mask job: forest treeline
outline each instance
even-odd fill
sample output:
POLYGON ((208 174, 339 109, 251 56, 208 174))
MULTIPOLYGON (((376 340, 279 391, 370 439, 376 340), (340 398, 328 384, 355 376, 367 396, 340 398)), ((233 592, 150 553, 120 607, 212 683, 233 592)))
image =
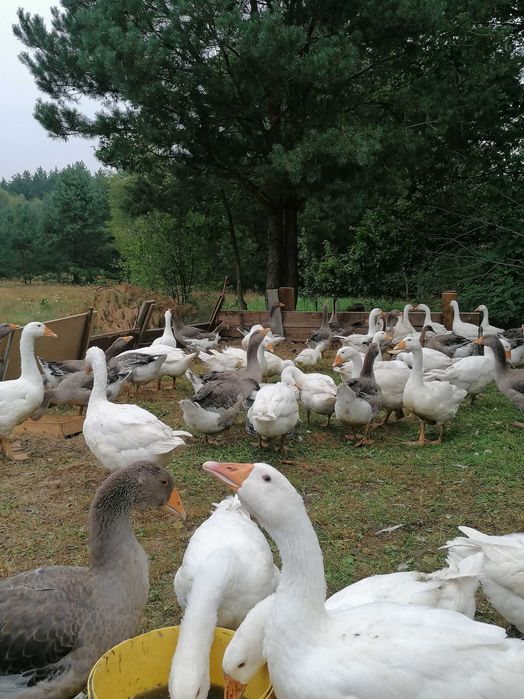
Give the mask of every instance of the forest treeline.
MULTIPOLYGON (((88 266, 71 257, 70 264, 83 271, 100 267, 144 285, 185 299, 192 288, 217 285, 226 273, 237 285, 239 300, 243 289, 294 285, 304 295, 336 294, 427 297, 455 287, 465 305, 488 303, 498 321, 506 323, 521 321, 524 248, 523 148, 524 108, 522 18, 518 4, 500 0, 466 3, 444 0, 434 3, 319 0, 174 0, 169 4, 72 0, 54 14, 51 27, 21 9, 15 32, 27 49, 22 57, 47 99, 38 101, 34 114, 51 135, 61 138, 76 135, 99 138, 98 158, 117 175, 94 175, 89 202, 106 193, 106 206, 88 221, 92 231, 106 231, 83 236, 93 255, 88 266), (71 95, 100 99, 102 105, 93 118, 86 116, 71 95)), ((43 225, 47 254, 54 249, 69 256, 57 218, 43 225)), ((47 201, 65 199, 54 192, 41 195, 42 210, 47 201)))

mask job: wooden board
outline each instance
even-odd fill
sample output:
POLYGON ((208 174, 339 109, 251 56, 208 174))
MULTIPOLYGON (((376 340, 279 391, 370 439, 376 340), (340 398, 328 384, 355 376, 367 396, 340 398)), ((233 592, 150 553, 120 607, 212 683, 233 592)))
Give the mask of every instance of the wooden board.
MULTIPOLYGON (((58 336, 57 338, 45 337, 37 338, 35 344, 35 354, 51 361, 82 358, 83 347, 82 343, 86 322, 91 320, 91 314, 89 312, 58 319, 46 321, 46 325, 58 336)), ((4 381, 20 377, 20 356, 19 349, 20 337, 22 328, 14 331, 6 367, 3 377, 4 381)), ((8 339, 4 337, 0 344, 0 357, 3 353, 4 343, 8 339)))
POLYGON ((11 433, 13 437, 29 434, 59 439, 72 436, 82 432, 84 420, 84 416, 76 415, 62 415, 53 414, 49 415, 44 415, 40 420, 36 421, 29 419, 17 426, 11 433))

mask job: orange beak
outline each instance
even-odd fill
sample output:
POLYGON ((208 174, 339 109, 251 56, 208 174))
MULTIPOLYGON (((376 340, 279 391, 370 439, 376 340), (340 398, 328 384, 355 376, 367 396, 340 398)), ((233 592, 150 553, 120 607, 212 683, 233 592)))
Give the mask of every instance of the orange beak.
POLYGON ((173 488, 169 499, 165 506, 168 511, 173 514, 179 514, 184 521, 187 517, 185 509, 180 496, 176 488, 173 488))
POLYGON ((480 312, 480 308, 478 307, 473 311, 476 312, 480 312))
POLYGON ((20 328, 20 326, 16 324, 12 323, 8 323, 7 325, 11 330, 15 330, 20 328))
POLYGON ((339 355, 337 354, 333 362, 333 367, 337 367, 343 365, 344 363, 344 362, 343 358, 339 355))
POLYGON ((484 343, 484 336, 482 336, 478 338, 474 340, 473 339, 473 344, 483 345, 484 343))
POLYGON ((406 344, 404 340, 401 340, 394 348, 394 350, 402 350, 406 349, 406 344))
POLYGON ((511 359, 511 350, 507 350, 505 353, 506 358, 509 362, 511 359))
POLYGON ((45 327, 44 336, 52 337, 57 338, 58 336, 47 326, 43 326, 45 327))
POLYGON ((254 464, 250 463, 223 463, 212 461, 208 461, 203 464, 203 469, 225 483, 234 490, 238 490, 249 476, 254 468, 254 464))
POLYGON ((263 328, 263 329, 259 331, 263 336, 267 335, 271 330, 270 328, 263 328))
POLYGON ((274 351, 274 348, 272 344, 270 343, 266 346, 266 350, 272 352, 274 351))
POLYGON ((389 342, 393 339, 391 335, 386 334, 384 338, 385 340, 389 342))
POLYGON ((245 685, 234 679, 229 675, 224 674, 224 699, 240 699, 244 691, 245 685))
POLYGON ((124 341, 128 342, 133 339, 133 335, 129 335, 131 336, 124 336, 120 339, 126 340, 124 341))

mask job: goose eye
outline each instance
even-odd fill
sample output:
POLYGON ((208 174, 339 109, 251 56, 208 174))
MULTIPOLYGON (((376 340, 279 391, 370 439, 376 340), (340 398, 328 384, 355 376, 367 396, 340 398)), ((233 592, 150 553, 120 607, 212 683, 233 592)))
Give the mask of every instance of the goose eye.
POLYGON ((161 483, 163 486, 167 486, 168 485, 168 481, 167 479, 163 479, 161 482, 161 483))
POLYGON ((262 477, 263 480, 267 482, 271 481, 271 476, 267 474, 264 474, 262 477))
POLYGON ((241 668, 245 666, 245 662, 241 662, 238 666, 238 668, 241 668))

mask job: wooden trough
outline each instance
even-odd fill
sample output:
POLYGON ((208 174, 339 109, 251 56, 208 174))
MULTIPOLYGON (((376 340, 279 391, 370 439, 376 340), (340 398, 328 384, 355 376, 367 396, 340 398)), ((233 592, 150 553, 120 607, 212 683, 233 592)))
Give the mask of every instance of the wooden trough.
POLYGON ((40 420, 36 421, 29 419, 25 421, 16 427, 11 434, 14 437, 30 434, 31 435, 59 439, 73 436, 81 433, 84 421, 84 416, 67 414, 46 414, 40 420))

